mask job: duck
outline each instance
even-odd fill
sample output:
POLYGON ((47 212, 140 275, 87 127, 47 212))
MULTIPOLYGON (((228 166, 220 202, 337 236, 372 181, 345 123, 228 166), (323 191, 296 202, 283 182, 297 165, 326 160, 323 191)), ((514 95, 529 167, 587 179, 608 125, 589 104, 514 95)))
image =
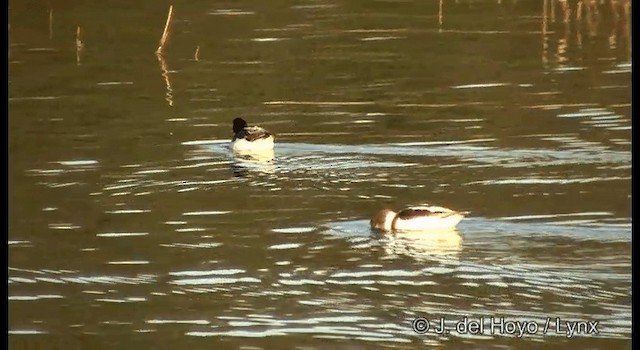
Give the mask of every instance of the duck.
POLYGON ((449 230, 454 228, 468 213, 453 210, 439 206, 427 205, 422 205, 418 206, 409 206, 396 213, 392 210, 388 209, 382 209, 369 221, 372 229, 384 231, 418 231, 441 230, 449 230))
POLYGON ((234 135, 231 141, 230 148, 235 152, 245 153, 266 152, 272 152, 274 145, 274 136, 269 132, 263 128, 258 126, 248 126, 247 122, 242 118, 238 117, 233 120, 233 131, 234 135))

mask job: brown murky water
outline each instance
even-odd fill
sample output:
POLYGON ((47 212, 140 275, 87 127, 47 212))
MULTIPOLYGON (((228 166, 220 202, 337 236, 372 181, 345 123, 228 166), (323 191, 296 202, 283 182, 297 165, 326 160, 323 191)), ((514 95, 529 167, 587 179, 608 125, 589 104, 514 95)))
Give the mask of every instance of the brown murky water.
POLYGON ((631 339, 631 74, 629 1, 569 2, 571 13, 553 1, 396 1, 258 1, 176 2, 169 44, 163 56, 154 55, 170 5, 153 2, 9 2, 9 342, 11 349, 56 348, 150 348, 340 349, 449 347, 529 349, 535 346, 570 349, 627 349, 631 339), (453 232, 379 237, 370 232, 367 219, 381 207, 395 208, 425 202, 472 212, 453 232), (235 158, 227 151, 232 119, 239 115, 276 133, 275 160, 264 162, 235 158), (413 331, 424 319, 431 322, 424 335, 413 331), (441 319, 449 333, 436 334, 441 319))

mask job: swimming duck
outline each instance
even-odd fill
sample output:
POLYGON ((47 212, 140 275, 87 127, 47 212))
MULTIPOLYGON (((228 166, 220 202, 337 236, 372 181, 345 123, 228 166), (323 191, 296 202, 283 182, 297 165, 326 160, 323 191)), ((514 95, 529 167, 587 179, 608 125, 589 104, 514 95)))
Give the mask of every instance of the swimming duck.
POLYGON ((467 213, 454 211, 443 207, 435 206, 426 205, 422 206, 415 206, 406 208, 397 213, 389 209, 382 209, 371 219, 370 224, 372 228, 385 231, 416 231, 439 230, 452 229, 460 222, 467 213))
POLYGON ((233 129, 234 135, 231 144, 231 149, 236 152, 255 152, 272 151, 274 144, 274 139, 273 135, 263 128, 258 126, 248 126, 246 121, 241 118, 235 118, 233 121, 233 129))

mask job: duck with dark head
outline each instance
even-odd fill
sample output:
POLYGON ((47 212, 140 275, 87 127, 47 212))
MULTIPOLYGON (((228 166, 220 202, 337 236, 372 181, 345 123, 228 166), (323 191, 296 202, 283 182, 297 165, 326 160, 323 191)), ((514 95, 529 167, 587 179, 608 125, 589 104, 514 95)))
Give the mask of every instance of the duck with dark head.
POLYGON ((274 136, 269 132, 263 128, 258 126, 249 126, 243 118, 238 117, 233 120, 233 132, 234 134, 231 143, 231 149, 236 152, 255 152, 272 151, 274 146, 274 136))

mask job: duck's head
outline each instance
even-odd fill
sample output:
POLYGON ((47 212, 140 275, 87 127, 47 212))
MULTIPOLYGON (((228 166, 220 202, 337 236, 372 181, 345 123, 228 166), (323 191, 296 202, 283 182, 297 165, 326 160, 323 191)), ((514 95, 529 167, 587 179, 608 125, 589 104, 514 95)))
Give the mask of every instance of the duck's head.
POLYGON ((246 127, 247 127, 247 122, 243 119, 239 117, 233 120, 233 130, 234 134, 236 134, 241 131, 246 127))
POLYGON ((389 209, 382 209, 370 220, 370 224, 372 228, 384 231, 391 231, 393 227, 393 221, 397 214, 397 213, 389 209))

